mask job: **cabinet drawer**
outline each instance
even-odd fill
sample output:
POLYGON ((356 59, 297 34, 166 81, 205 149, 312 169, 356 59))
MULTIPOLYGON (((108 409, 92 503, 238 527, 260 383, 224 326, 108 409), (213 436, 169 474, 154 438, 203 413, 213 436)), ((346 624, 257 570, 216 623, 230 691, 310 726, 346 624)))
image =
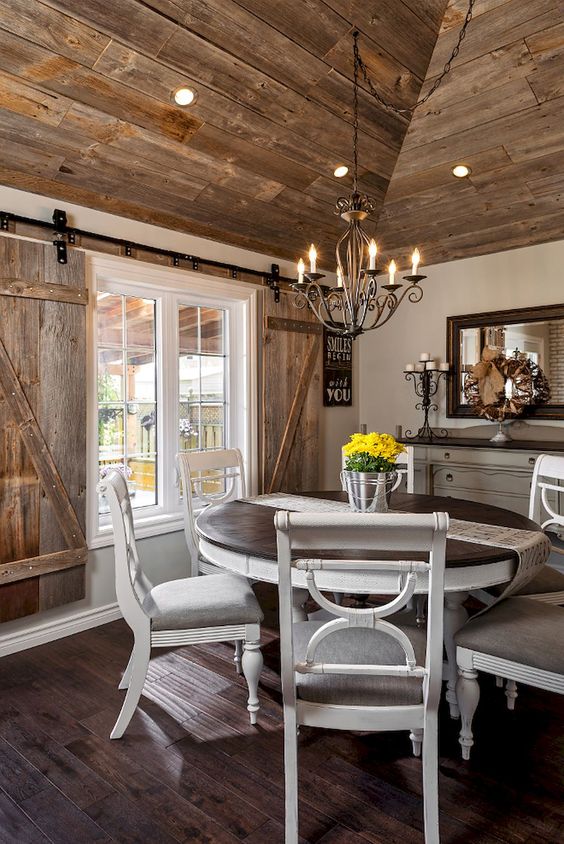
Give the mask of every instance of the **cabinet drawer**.
POLYGON ((440 447, 436 446, 430 447, 428 457, 430 463, 468 464, 472 466, 486 466, 514 467, 532 472, 537 456, 542 452, 531 452, 503 451, 494 447, 490 449, 478 448, 449 448, 447 444, 440 447))
POLYGON ((434 495, 468 500, 506 509, 516 512, 524 516, 528 516, 528 496, 511 495, 507 494, 505 495, 488 491, 468 490, 449 487, 436 486, 434 489, 434 495))
POLYGON ((446 488, 455 488, 480 492, 505 493, 528 496, 529 492, 531 476, 528 472, 522 472, 501 468, 497 469, 475 468, 456 466, 435 465, 432 467, 433 487, 434 491, 437 487, 446 488))

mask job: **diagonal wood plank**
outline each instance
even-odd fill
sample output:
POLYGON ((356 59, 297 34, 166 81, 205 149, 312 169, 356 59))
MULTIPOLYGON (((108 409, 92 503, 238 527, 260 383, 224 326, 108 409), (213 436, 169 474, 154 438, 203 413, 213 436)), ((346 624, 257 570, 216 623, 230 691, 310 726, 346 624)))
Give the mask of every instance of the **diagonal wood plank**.
POLYGON ((316 334, 308 339, 304 361, 296 387, 294 397, 280 446, 271 481, 268 489, 269 493, 278 490, 284 474, 293 444, 297 427, 302 410, 314 372, 320 348, 320 336, 316 334))
POLYGON ((75 512, 56 466, 18 378, 4 344, 0 338, 0 388, 4 394, 6 403, 18 427, 44 491, 51 504, 56 518, 66 542, 72 548, 83 548, 86 543, 85 538, 75 512))

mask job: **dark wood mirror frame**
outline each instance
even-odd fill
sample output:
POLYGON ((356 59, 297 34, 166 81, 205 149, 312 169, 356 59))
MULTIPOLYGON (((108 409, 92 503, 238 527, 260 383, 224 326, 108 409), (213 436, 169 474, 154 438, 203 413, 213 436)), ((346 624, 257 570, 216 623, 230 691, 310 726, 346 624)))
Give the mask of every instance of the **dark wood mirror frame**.
MULTIPOLYGON (((448 380, 447 395, 447 418, 477 418, 471 407, 459 403, 457 386, 460 378, 461 360, 461 333, 463 329, 483 327, 504 324, 514 324, 552 320, 564 320, 564 304, 488 312, 466 315, 447 317, 447 353, 451 369, 451 376, 448 380)), ((564 404, 548 404, 530 408, 523 418, 552 419, 564 419, 564 404)))

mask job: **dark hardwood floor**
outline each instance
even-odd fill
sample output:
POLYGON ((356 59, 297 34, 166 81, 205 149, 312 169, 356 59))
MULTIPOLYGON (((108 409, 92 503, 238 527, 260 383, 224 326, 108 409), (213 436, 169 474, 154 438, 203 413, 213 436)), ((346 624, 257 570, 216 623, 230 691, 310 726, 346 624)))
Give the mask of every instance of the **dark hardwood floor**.
MULTIPOLYGON (((128 657, 132 638, 124 623, 117 622, 0 660, 0 843, 13 844, 104 842, 186 842, 216 844, 276 844, 283 841, 283 780, 281 712, 273 590, 261 586, 261 601, 269 607, 264 632, 265 669, 262 680, 259 725, 251 729, 245 707, 245 685, 234 673, 231 645, 211 645, 155 653, 141 704, 123 740, 110 743, 108 736, 123 698, 116 686, 128 657)), ((475 723, 477 741, 470 764, 461 762, 457 741, 457 725, 442 711, 440 781, 442 844, 470 842, 521 844, 564 841, 564 698, 521 687, 515 713, 506 712, 503 693, 486 677, 482 678, 483 697, 475 723)), ((354 735, 302 728, 300 743, 300 830, 304 841, 320 844, 409 844, 422 841, 421 764, 410 755, 410 742, 405 734, 354 735)))

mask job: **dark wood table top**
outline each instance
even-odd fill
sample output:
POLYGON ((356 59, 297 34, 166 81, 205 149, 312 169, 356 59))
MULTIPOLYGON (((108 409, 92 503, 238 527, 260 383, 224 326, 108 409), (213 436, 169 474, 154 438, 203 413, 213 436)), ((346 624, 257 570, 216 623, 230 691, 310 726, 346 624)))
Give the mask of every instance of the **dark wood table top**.
MULTIPOLYGON (((274 521, 275 508, 236 500, 225 504, 207 508, 199 516, 196 523, 197 531, 200 537, 218 546, 237 553, 246 554, 271 560, 277 557, 274 521)), ((455 498, 412 494, 392 493, 391 510, 416 513, 447 512, 453 518, 525 530, 541 530, 536 523, 512 511, 487 505, 455 498)), ((447 539, 446 562, 447 567, 463 567, 489 564, 513 558, 517 561, 517 554, 507 549, 447 539)), ((318 492, 314 493, 300 493, 314 497, 347 501, 346 493, 341 492, 318 492)), ((389 558, 390 554, 374 553, 363 557, 389 558)), ((340 557, 328 549, 325 556, 340 557)), ((354 558, 353 554, 347 553, 346 558, 354 558)))

